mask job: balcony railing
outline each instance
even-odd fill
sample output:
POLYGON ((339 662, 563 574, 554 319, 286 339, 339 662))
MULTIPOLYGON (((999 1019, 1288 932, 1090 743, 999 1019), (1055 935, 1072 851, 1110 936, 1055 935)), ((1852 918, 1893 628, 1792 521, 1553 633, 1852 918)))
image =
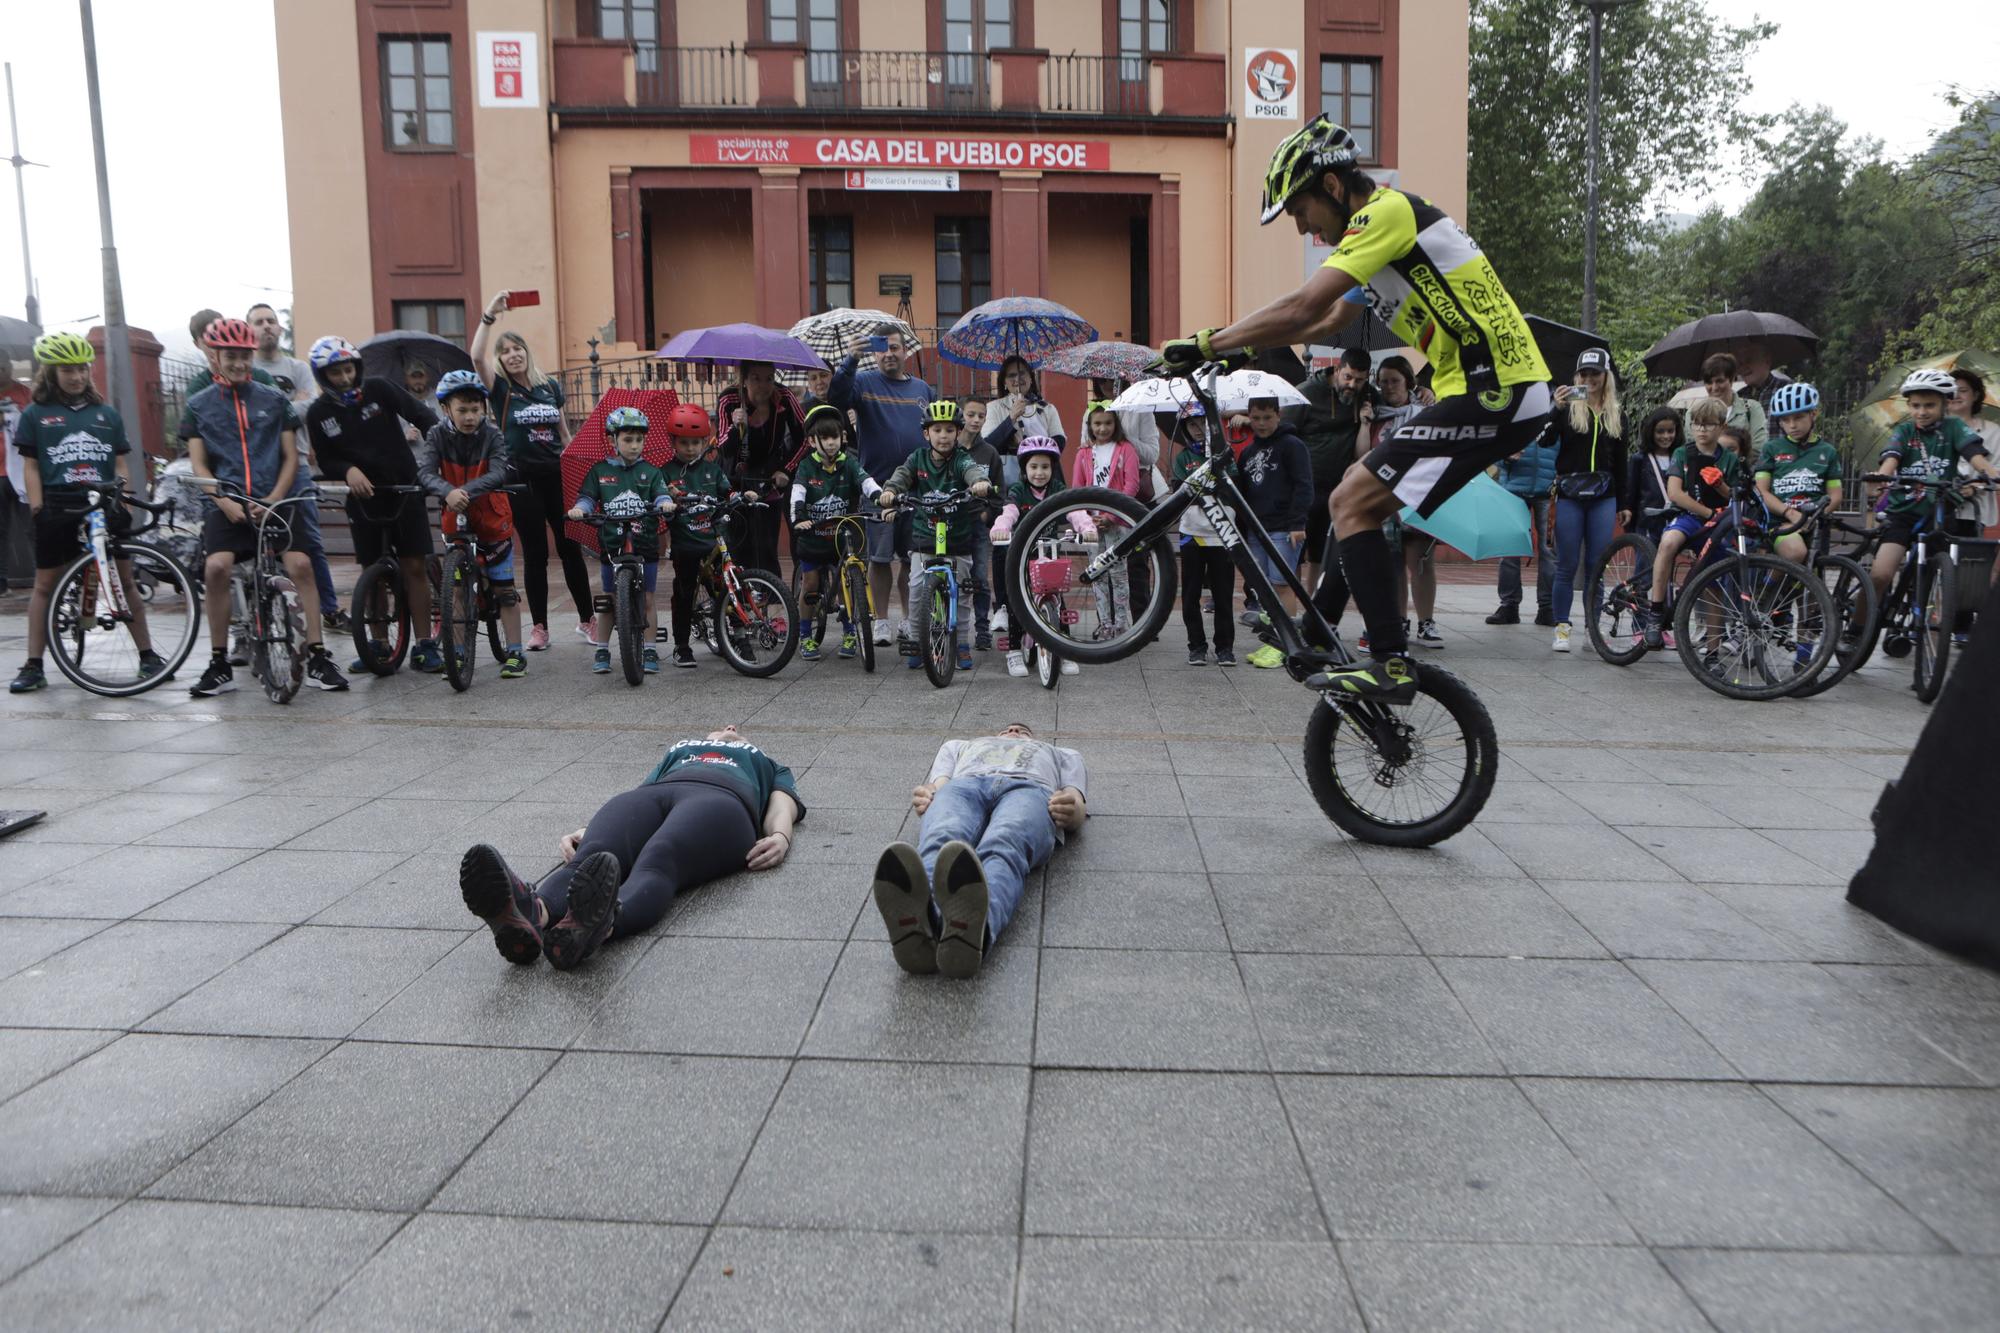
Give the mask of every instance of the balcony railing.
POLYGON ((1044 64, 1042 108, 1054 112, 1144 115, 1151 110, 1152 61, 1143 57, 1115 57, 1070 54, 1049 56, 1044 64))
POLYGON ((643 47, 635 49, 637 103, 643 106, 719 108, 756 106, 758 94, 756 71, 745 50, 732 46, 719 48, 643 47))

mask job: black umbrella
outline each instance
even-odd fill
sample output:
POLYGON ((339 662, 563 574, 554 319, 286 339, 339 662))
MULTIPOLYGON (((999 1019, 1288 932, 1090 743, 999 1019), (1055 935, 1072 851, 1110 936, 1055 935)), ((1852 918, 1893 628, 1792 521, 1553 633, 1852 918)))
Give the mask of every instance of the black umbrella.
POLYGON ((469 353, 451 341, 430 333, 408 330, 393 330, 376 334, 358 345, 362 354, 364 375, 387 379, 401 386, 408 366, 413 362, 421 362, 429 368, 431 384, 450 371, 475 369, 469 353))
POLYGON ((0 355, 19 360, 29 359, 32 354, 32 345, 42 331, 23 320, 7 316, 0 316, 0 355))
MULTIPOLYGON (((1584 350, 1594 348, 1609 352, 1609 343, 1600 335, 1530 314, 1526 321, 1554 381, 1568 384, 1573 377, 1576 361, 1584 350)), ((1614 377, 1618 374, 1613 366, 1614 377)))
POLYGON ((1767 312, 1733 311, 1700 317, 1669 332, 1644 354, 1643 361, 1650 375, 1698 379, 1701 365, 1710 356, 1737 342, 1762 339, 1768 346, 1773 366, 1781 366, 1812 358, 1819 344, 1819 336, 1788 317, 1767 312))

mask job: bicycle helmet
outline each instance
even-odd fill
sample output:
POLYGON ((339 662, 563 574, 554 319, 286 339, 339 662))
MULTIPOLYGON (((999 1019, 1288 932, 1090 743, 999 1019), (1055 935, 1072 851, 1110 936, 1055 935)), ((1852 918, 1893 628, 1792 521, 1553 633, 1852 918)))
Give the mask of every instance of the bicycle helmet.
POLYGON ((1352 135, 1322 114, 1279 144, 1268 166, 1264 186, 1260 222, 1267 225, 1281 215, 1294 197, 1315 185, 1327 171, 1351 168, 1358 162, 1358 146, 1352 135))
POLYGON ((848 424, 845 412, 826 403, 819 403, 808 410, 804 417, 804 425, 807 436, 814 434, 815 428, 822 422, 830 422, 839 427, 844 438, 848 424))
POLYGON ((33 348, 34 359, 44 365, 91 365, 95 359, 95 350, 85 338, 70 332, 47 333, 34 341, 33 348))
POLYGON ((1052 439, 1044 435, 1037 434, 1022 438, 1017 447, 1017 458, 1023 465, 1029 456, 1036 454, 1048 454, 1059 463, 1062 447, 1052 439))
POLYGON ((1769 417, 1774 419, 1805 412, 1818 410, 1821 398, 1813 385, 1803 382, 1793 382, 1781 386, 1772 394, 1767 407, 1769 417))
POLYGON ((337 335, 327 335, 317 340, 309 350, 308 361, 313 374, 322 390, 331 394, 341 403, 351 405, 359 400, 361 377, 359 371, 362 358, 357 348, 347 340, 337 335), (333 390, 326 373, 333 365, 351 363, 357 366, 357 375, 352 387, 345 390, 333 390))
POLYGON ((1942 370, 1932 369, 1919 369, 1911 372, 1904 381, 1899 391, 1901 396, 1905 397, 1918 392, 1936 393, 1948 400, 1956 393, 1957 385, 1952 375, 1942 370))
POLYGON ((621 431, 635 429, 643 432, 649 430, 650 424, 645 414, 635 407, 626 406, 616 409, 608 415, 606 422, 607 431, 615 433, 621 431))
POLYGON ((947 398, 930 402, 925 410, 925 424, 944 424, 963 425, 962 415, 956 402, 947 398))
POLYGON ((666 428, 668 435, 676 439, 709 439, 713 433, 713 428, 707 411, 698 404, 690 403, 679 403, 672 408, 666 419, 666 428))
POLYGON ((436 386, 435 395, 438 402, 443 403, 456 394, 475 394, 484 401, 488 396, 487 387, 476 372, 469 370, 454 370, 442 376, 436 386))
POLYGON ((239 319, 225 317, 211 322, 203 331, 202 344, 209 349, 235 349, 255 351, 257 347, 256 335, 247 323, 239 319))

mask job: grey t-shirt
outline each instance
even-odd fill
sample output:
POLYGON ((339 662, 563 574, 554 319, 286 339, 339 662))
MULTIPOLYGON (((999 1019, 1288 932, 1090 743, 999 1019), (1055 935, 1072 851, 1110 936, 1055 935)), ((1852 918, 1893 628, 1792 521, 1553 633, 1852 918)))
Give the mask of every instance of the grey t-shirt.
POLYGON ((296 402, 309 402, 317 395, 318 387, 308 364, 301 359, 278 352, 267 359, 260 355, 253 356, 253 364, 264 371, 296 402))
POLYGON ((990 775, 1023 778, 1055 791, 1067 786, 1085 792, 1085 765, 1079 752, 1026 737, 990 736, 964 740, 950 740, 942 746, 932 764, 928 781, 990 775))

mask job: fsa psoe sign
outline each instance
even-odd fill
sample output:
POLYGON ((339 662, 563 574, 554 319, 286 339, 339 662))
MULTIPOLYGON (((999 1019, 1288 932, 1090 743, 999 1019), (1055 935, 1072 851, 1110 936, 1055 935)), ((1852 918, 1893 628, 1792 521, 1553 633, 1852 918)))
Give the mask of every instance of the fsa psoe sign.
POLYGON ((535 32, 505 32, 481 31, 476 34, 476 84, 479 106, 483 108, 502 107, 536 108, 540 107, 538 37, 535 32))
POLYGON ((1244 113, 1246 119, 1291 121, 1300 118, 1298 51, 1289 49, 1252 47, 1245 49, 1245 82, 1244 113))

